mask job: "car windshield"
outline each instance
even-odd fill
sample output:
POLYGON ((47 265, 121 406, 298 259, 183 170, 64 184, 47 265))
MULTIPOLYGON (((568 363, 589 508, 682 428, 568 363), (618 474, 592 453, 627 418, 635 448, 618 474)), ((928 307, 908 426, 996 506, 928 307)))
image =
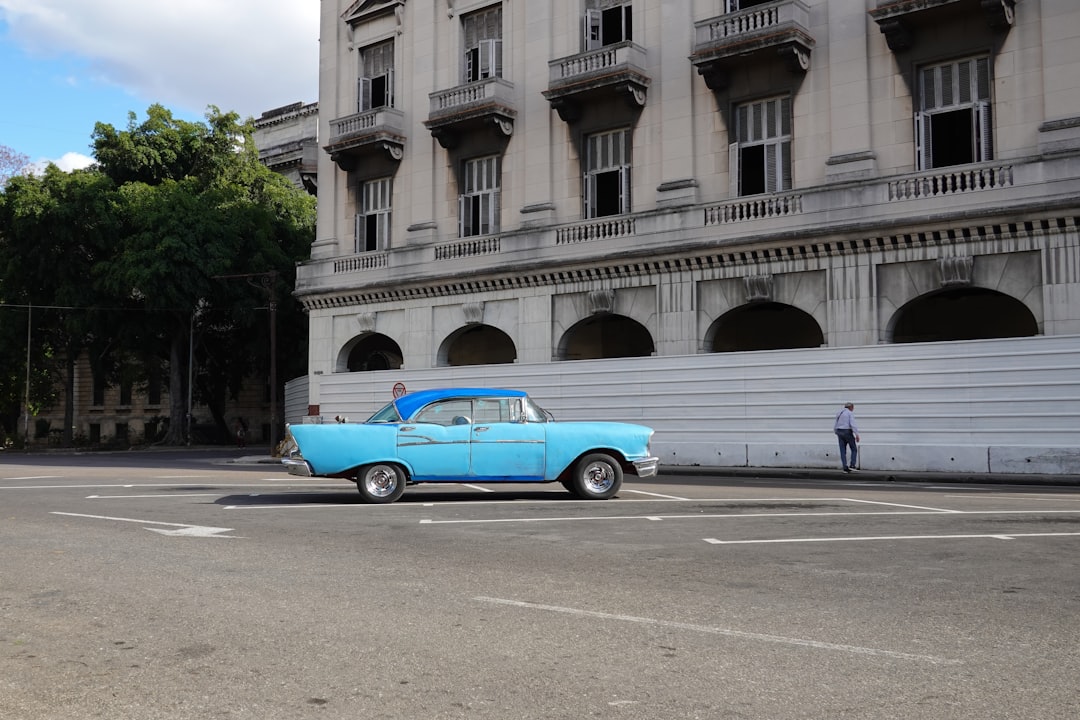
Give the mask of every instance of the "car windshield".
POLYGON ((371 423, 391 423, 402 422, 397 410, 396 405, 392 402, 371 416, 366 422, 371 423))

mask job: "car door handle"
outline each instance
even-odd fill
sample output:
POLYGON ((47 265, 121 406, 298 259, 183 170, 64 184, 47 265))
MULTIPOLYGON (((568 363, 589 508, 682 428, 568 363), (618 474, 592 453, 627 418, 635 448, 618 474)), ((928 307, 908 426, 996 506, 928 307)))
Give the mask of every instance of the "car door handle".
POLYGON ((474 430, 476 432, 484 432, 490 429, 488 428, 490 427, 483 426, 479 426, 481 427, 475 427, 474 430))
POLYGON ((413 426, 404 426, 400 427, 400 432, 406 432, 411 431, 417 429, 413 426))

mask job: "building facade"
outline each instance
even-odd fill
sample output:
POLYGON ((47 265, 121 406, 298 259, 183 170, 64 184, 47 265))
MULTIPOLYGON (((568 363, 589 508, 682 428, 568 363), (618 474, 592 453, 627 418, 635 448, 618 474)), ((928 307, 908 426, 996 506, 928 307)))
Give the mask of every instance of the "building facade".
POLYGON ((307 103, 298 102, 264 112, 254 122, 253 139, 259 151, 260 161, 269 168, 285 176, 299 189, 303 189, 313 195, 317 195, 318 149, 318 103, 307 103))
POLYGON ((311 259, 299 268, 296 293, 310 315, 309 415, 321 413, 323 379, 334 374, 498 364, 548 365, 572 361, 926 343, 1080 334, 1080 6, 1070 0, 555 0, 544 2, 473 0, 323 0, 321 33, 319 221, 311 259))

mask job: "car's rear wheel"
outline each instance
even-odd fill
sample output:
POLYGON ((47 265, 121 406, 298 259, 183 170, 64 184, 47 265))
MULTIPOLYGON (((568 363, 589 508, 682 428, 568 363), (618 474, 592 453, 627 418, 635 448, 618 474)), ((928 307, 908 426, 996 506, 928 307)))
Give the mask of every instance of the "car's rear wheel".
POLYGON ((357 486, 360 494, 365 502, 378 504, 391 503, 399 499, 404 492, 406 481, 403 471, 396 465, 385 463, 378 463, 362 467, 359 471, 357 477, 357 486))
POLYGON ((623 472, 619 463, 609 455, 601 453, 595 453, 584 456, 576 465, 572 479, 573 492, 583 499, 609 499, 617 493, 621 486, 623 478, 623 472))

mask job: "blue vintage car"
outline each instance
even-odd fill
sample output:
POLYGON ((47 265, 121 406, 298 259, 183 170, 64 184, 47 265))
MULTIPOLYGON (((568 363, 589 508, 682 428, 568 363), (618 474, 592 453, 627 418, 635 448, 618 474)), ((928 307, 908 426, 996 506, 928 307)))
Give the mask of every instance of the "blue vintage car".
POLYGON ((287 428, 288 450, 282 461, 290 473, 301 476, 338 477, 354 481, 365 502, 388 503, 400 498, 407 484, 445 482, 560 482, 567 490, 584 499, 608 499, 619 491, 625 471, 644 477, 657 474, 658 458, 650 456, 649 442, 654 430, 645 426, 611 422, 557 422, 520 390, 467 388, 424 390, 400 396, 363 423, 293 424, 287 428))

